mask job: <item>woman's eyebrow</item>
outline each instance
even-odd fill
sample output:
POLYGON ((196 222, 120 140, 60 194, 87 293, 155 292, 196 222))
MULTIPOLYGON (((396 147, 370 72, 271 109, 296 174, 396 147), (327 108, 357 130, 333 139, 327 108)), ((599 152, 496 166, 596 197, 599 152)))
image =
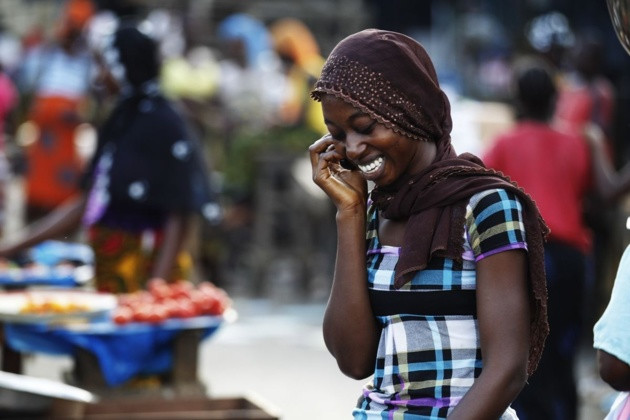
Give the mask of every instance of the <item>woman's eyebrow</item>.
POLYGON ((371 118, 369 114, 363 111, 361 111, 359 110, 351 115, 348 119, 349 120, 355 120, 359 118, 365 117, 369 117, 371 118))
MULTIPOLYGON (((359 118, 366 117, 372 117, 367 113, 359 110, 347 117, 347 121, 353 121, 359 118)), ((324 123, 327 124, 336 125, 335 123, 326 118, 324 118, 324 123)))

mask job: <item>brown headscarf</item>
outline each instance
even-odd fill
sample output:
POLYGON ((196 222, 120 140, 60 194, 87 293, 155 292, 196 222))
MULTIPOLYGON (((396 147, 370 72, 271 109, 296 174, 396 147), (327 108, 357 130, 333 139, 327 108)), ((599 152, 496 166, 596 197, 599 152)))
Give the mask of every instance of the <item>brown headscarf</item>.
POLYGON ((543 246, 548 230, 533 200, 521 189, 502 174, 485 167, 479 158, 467 153, 458 156, 451 145, 450 136, 452 125, 448 98, 441 89, 432 62, 423 47, 413 39, 400 33, 373 29, 368 29, 349 36, 340 42, 331 53, 311 96, 318 101, 323 94, 331 94, 349 103, 396 132, 417 140, 437 142, 437 155, 435 161, 421 173, 405 176, 388 186, 378 186, 370 194, 384 218, 407 220, 399 260, 395 269, 395 287, 399 288, 409 281, 411 273, 424 269, 432 256, 441 256, 461 261, 464 233, 466 206, 470 197, 478 192, 498 187, 513 192, 521 200, 528 251, 528 283, 532 316, 528 371, 531 375, 537 366, 549 329, 547 321, 547 297, 543 246))

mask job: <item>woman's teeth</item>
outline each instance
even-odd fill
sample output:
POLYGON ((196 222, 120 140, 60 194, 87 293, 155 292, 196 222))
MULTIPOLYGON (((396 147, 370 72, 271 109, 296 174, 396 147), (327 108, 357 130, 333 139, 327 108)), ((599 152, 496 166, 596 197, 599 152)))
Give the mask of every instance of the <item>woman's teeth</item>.
POLYGON ((369 163, 364 165, 359 164, 358 166, 360 170, 364 173, 371 173, 375 171, 382 165, 384 160, 383 157, 379 157, 369 163))

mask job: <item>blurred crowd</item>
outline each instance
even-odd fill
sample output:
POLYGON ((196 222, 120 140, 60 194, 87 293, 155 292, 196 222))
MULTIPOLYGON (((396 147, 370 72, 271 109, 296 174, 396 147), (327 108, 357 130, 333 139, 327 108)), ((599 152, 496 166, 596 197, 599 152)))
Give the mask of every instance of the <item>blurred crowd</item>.
MULTIPOLYGON (((112 59, 103 53, 103 42, 119 26, 130 23, 158 43, 161 62, 159 81, 162 92, 173 101, 203 144, 202 151, 223 209, 220 223, 202 223, 190 245, 199 275, 229 289, 240 287, 249 293, 294 287, 306 295, 326 296, 329 280, 312 280, 330 275, 334 253, 332 208, 311 186, 308 165, 303 165, 308 145, 326 132, 319 107, 308 95, 324 64, 323 33, 298 18, 285 16, 263 19, 236 5, 205 28, 210 38, 194 37, 181 9, 142 6, 141 2, 72 0, 60 2, 54 21, 36 22, 23 34, 4 29, 0 35, 0 182, 19 182, 24 192, 23 223, 33 223, 79 192, 80 179, 95 151, 97 132, 116 104, 99 70, 99 62, 112 59)), ((582 219, 565 239, 585 256, 584 277, 573 314, 584 321, 570 325, 570 363, 579 344, 590 341, 591 328, 607 303, 619 258, 628 242, 626 220, 629 210, 623 192, 609 198, 597 193, 584 128, 594 124, 601 130, 611 166, 621 168, 627 162, 628 113, 628 62, 618 44, 611 44, 609 22, 588 8, 579 12, 561 2, 544 2, 548 7, 520 6, 508 11, 498 2, 426 2, 373 0, 361 2, 370 19, 356 24, 404 32, 424 43, 434 59, 442 84, 451 97, 455 125, 452 138, 458 152, 485 153, 522 118, 513 82, 518 60, 534 56, 551 69, 553 88, 529 93, 545 96, 538 105, 545 110, 543 122, 554 130, 584 140, 577 146, 583 153, 584 178, 579 197, 571 204, 582 219), (583 25, 589 13, 596 27, 583 25), (510 32, 510 25, 520 28, 517 36, 510 32)), ((574 179, 548 179, 562 190, 574 179)), ((574 151, 566 152, 567 159, 576 159, 574 151)), ((536 83, 532 89, 546 89, 536 83)))
MULTIPOLYGON (((0 41, 0 110, 2 163, 1 180, 15 177, 23 181, 25 202, 23 220, 30 224, 77 192, 78 181, 95 148, 97 131, 115 104, 98 72, 99 51, 106 36, 122 23, 131 22, 158 42, 161 59, 160 86, 166 96, 174 101, 204 144, 203 151, 222 201, 225 215, 220 226, 204 226, 194 246, 203 275, 227 283, 226 274, 268 265, 272 249, 311 256, 315 246, 303 247, 304 242, 329 244, 328 208, 321 209, 321 197, 307 185, 309 176, 300 164, 307 146, 326 131, 319 110, 308 94, 321 69, 326 52, 319 46, 327 40, 323 29, 310 26, 302 19, 280 15, 263 19, 238 2, 216 13, 203 29, 206 38, 192 33, 196 29, 183 7, 158 8, 131 1, 72 0, 58 3, 53 21, 33 21, 30 28, 18 34, 4 28, 0 41), (304 213, 311 222, 306 224, 295 214, 304 213), (285 201, 279 207, 273 201, 285 201)), ((595 122, 604 130, 613 165, 621 168, 628 150, 623 138, 628 132, 617 116, 628 108, 621 51, 610 51, 610 28, 596 32, 600 14, 562 4, 522 5, 512 12, 492 10, 492 1, 446 3, 368 0, 361 2, 364 14, 357 13, 357 26, 374 26, 407 33, 421 41, 433 56, 444 88, 451 96, 456 123, 453 140, 458 150, 483 154, 499 134, 514 125, 512 80, 514 64, 522 55, 540 56, 555 68, 558 96, 553 125, 565 131, 579 132, 585 122, 595 122), (583 25, 586 14, 592 15, 595 28, 583 25)), ((620 232, 609 224, 620 222, 619 205, 603 206, 596 196, 585 199, 588 220, 594 230, 595 271, 609 278, 613 269, 602 261, 620 256, 620 232)), ((322 250, 319 265, 327 269, 332 254, 322 250)))
MULTIPOLYGON (((312 140, 324 133, 325 128, 317 106, 309 97, 309 86, 317 77, 324 61, 315 37, 304 23, 295 18, 278 18, 270 26, 249 14, 236 11, 227 14, 216 26, 212 46, 196 43, 187 37, 182 15, 172 10, 143 7, 133 2, 99 2, 88 0, 72 0, 61 3, 53 22, 35 22, 31 30, 20 36, 5 30, 2 35, 3 68, 0 96, 4 139, 2 144, 3 168, 2 180, 18 179, 24 190, 23 224, 30 225, 79 193, 81 178, 96 148, 98 132, 117 102, 100 70, 100 65, 109 59, 102 47, 118 26, 133 25, 156 41, 159 47, 160 63, 159 86, 164 95, 176 105, 197 137, 203 141, 203 156, 212 175, 213 187, 221 191, 224 210, 223 224, 202 223, 201 233, 192 244, 204 276, 221 283, 225 266, 245 266, 245 249, 252 240, 254 194, 257 179, 256 168, 260 156, 273 150, 293 156, 303 153, 312 140), (51 23, 55 30, 43 31, 51 23)), ((113 68, 114 77, 125 70, 113 68)))
MULTIPOLYGON (((158 42, 161 59, 160 86, 167 97, 174 101, 204 144, 203 151, 220 194, 225 217, 219 226, 203 226, 194 247, 203 275, 227 283, 226 275, 268 266, 274 249, 298 254, 302 267, 307 255, 317 254, 316 246, 303 246, 304 242, 330 244, 329 210, 311 187, 301 164, 308 144, 326 132, 319 109, 308 94, 321 69, 329 42, 322 28, 310 26, 305 19, 279 15, 263 19, 239 1, 216 12, 200 31, 183 7, 158 8, 131 1, 70 0, 58 3, 53 20, 32 22, 28 30, 13 34, 6 25, 0 36, 0 88, 1 180, 15 177, 23 182, 25 202, 22 220, 30 224, 76 193, 79 179, 96 146, 96 133, 115 103, 98 71, 99 51, 108 34, 123 23, 131 22, 158 42)), ((562 4, 522 5, 512 12, 493 10, 491 1, 447 3, 364 0, 354 26, 373 26, 407 33, 421 41, 433 56, 444 88, 451 96, 455 122, 453 140, 458 150, 482 155, 500 134, 516 122, 511 82, 516 60, 525 55, 540 56, 555 69, 558 96, 553 121, 563 131, 579 132, 585 122, 596 122, 605 133, 613 165, 620 167, 625 163, 627 127, 620 123, 619 113, 627 111, 627 79, 619 46, 610 43, 610 28, 602 12, 562 4), (591 14, 591 26, 584 25, 585 16, 591 14)), ((603 260, 616 261, 625 238, 610 224, 620 222, 620 201, 604 207, 594 194, 585 200, 585 214, 594 231, 595 272, 609 280, 613 268, 603 260)), ((320 274, 330 267, 331 251, 319 251, 320 274)))

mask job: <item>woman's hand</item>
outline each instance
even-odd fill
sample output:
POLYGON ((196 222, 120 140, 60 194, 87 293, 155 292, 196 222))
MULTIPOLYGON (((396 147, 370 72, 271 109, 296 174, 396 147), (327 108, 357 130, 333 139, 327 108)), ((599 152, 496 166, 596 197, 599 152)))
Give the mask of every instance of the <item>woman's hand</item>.
POLYGON ((358 170, 352 170, 344 169, 339 162, 345 157, 336 150, 331 134, 327 134, 312 144, 309 148, 313 174, 313 180, 331 199, 339 211, 353 209, 358 206, 364 208, 367 200, 367 184, 365 180, 358 170))

